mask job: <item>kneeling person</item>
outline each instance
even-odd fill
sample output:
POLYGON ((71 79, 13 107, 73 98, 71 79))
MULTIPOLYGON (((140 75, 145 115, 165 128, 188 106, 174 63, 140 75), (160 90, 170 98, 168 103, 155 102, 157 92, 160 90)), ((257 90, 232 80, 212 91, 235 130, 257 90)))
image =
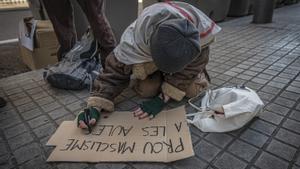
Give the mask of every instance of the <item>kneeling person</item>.
MULTIPOLYGON (((186 97, 194 97, 208 86, 209 79, 206 68, 209 58, 209 45, 215 40, 215 35, 222 29, 212 21, 198 9, 186 3, 180 2, 164 2, 162 3, 157 3, 145 9, 139 17, 125 31, 122 36, 120 43, 106 59, 105 68, 95 81, 93 90, 87 102, 88 104, 87 108, 91 113, 91 119, 88 124, 93 125, 99 120, 101 111, 106 111, 110 112, 114 111, 114 105, 113 101, 124 89, 128 87, 131 77, 135 78, 137 82, 135 88, 138 93, 146 97, 153 97, 151 100, 144 102, 133 112, 135 117, 140 119, 147 118, 154 118, 163 108, 166 103, 171 99, 179 101, 186 97)), ((78 117, 78 127, 87 129, 87 125, 84 121, 84 114, 82 111, 78 117)))

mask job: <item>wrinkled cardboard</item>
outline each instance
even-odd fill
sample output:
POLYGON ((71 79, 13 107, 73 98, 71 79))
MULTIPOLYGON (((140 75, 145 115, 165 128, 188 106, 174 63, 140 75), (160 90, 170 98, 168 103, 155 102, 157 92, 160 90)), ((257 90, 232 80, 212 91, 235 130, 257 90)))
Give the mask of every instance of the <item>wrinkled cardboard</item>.
POLYGON ((194 155, 190 133, 186 120, 184 107, 180 107, 178 108, 161 112, 155 119, 151 120, 146 119, 140 120, 134 118, 131 112, 114 112, 107 118, 102 118, 101 120, 93 130, 92 134, 86 134, 89 132, 77 128, 76 121, 67 121, 63 122, 54 134, 49 140, 47 144, 49 146, 57 146, 46 161, 55 161, 89 162, 113 161, 117 162, 126 161, 142 161, 165 162, 169 162, 189 157, 194 155))

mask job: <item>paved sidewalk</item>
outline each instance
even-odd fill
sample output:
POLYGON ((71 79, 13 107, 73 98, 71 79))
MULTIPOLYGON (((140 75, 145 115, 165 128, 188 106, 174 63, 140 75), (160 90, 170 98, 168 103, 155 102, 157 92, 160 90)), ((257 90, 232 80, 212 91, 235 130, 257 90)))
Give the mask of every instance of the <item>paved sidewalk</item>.
MULTIPOLYGON (((261 25, 250 24, 251 17, 244 17, 220 24, 223 28, 222 33, 218 35, 218 39, 211 49, 211 58, 208 69, 212 79, 212 87, 228 86, 242 83, 258 91, 266 105, 265 110, 261 115, 246 126, 237 131, 219 134, 213 133, 204 133, 191 126, 192 137, 195 153, 195 157, 167 164, 157 163, 101 163, 97 164, 77 163, 46 163, 45 161, 52 149, 44 145, 61 122, 65 120, 73 120, 77 112, 85 105, 84 101, 88 96, 88 91, 74 92, 54 89, 50 87, 42 80, 41 71, 34 71, 0 80, 0 95, 9 101, 8 105, 0 110, 0 168, 7 169, 13 168, 26 169, 44 169, 48 168, 63 169, 98 169, 102 168, 133 169, 169 169, 173 168, 182 169, 300 169, 300 103, 300 4, 282 8, 275 11, 274 23, 261 25)), ((133 91, 127 90, 118 98, 117 109, 122 110, 129 110, 140 100, 133 91)), ((168 106, 173 107, 178 104, 174 102, 168 106)))

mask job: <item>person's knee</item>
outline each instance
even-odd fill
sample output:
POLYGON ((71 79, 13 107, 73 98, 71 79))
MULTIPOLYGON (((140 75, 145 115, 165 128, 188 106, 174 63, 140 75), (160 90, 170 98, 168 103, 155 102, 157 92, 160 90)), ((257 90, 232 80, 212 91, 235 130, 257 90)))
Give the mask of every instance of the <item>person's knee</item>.
POLYGON ((199 74, 196 80, 187 88, 186 93, 186 97, 191 98, 196 96, 200 93, 208 88, 209 84, 209 83, 206 77, 203 72, 203 74, 199 74))
POLYGON ((137 80, 137 81, 134 87, 135 91, 142 97, 152 97, 157 95, 158 94, 159 94, 162 81, 162 77, 160 73, 158 72, 149 76, 144 80, 137 80))

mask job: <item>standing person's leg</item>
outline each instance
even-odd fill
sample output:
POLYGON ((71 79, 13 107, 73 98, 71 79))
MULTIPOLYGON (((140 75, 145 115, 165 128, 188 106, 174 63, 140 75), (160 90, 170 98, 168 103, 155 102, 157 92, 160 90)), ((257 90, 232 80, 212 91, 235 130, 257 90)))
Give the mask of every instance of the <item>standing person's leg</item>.
POLYGON ((52 23, 57 37, 60 45, 60 47, 57 54, 58 55, 58 59, 61 60, 64 55, 73 47, 76 41, 76 35, 74 23, 73 18, 73 9, 71 4, 69 0, 43 0, 47 13, 52 23))
POLYGON ((104 12, 104 0, 77 0, 80 5, 85 13, 87 17, 94 34, 100 45, 100 50, 102 66, 104 66, 105 60, 109 53, 114 49, 116 45, 116 41, 113 32, 104 12))

